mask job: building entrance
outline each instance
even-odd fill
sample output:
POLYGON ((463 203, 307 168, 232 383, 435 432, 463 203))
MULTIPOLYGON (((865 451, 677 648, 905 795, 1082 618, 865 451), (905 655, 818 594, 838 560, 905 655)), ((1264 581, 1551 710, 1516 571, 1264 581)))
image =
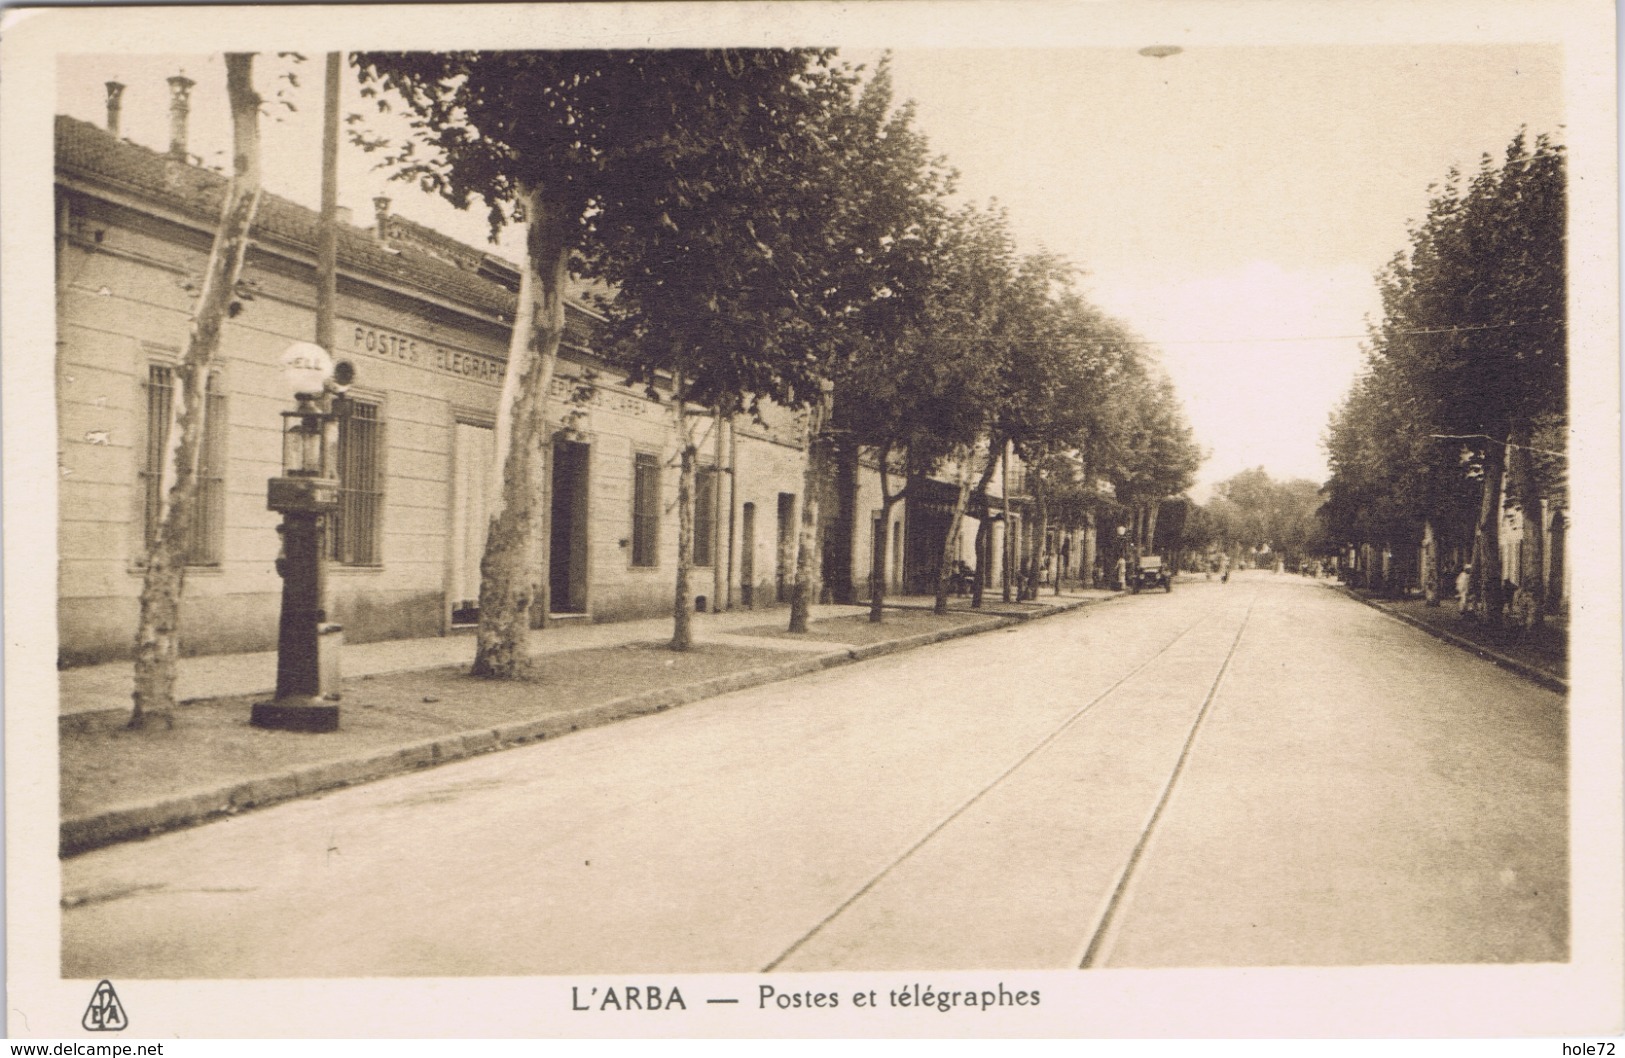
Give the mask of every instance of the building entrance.
POLYGON ((905 535, 903 582, 906 594, 935 594, 939 582, 945 542, 952 518, 952 509, 925 502, 910 503, 905 515, 905 535))
POLYGON ((494 430, 488 426, 459 421, 455 425, 453 452, 453 473, 451 507, 451 551, 448 570, 448 597, 451 625, 474 625, 478 620, 480 569, 488 527, 487 479, 494 459, 494 430))
POLYGON ((775 571, 776 601, 783 603, 789 601, 794 584, 797 534, 796 511, 796 496, 790 493, 780 493, 778 497, 777 548, 775 571))
POLYGON ((555 444, 553 451, 549 577, 549 611, 555 614, 582 614, 587 612, 588 471, 590 446, 584 443, 561 441, 555 444))
POLYGON ((755 504, 748 502, 743 504, 742 511, 740 584, 742 605, 748 610, 755 605, 755 554, 756 542, 755 519, 755 504))

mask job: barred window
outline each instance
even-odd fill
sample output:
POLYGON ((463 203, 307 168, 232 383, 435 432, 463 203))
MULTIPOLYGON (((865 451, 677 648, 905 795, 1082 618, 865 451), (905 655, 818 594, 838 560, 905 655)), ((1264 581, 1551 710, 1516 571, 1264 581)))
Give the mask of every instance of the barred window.
POLYGON ((1024 462, 1014 458, 1010 461, 1010 475, 1004 495, 1011 497, 1027 495, 1027 468, 1024 462))
POLYGON ((349 565, 381 565, 380 538, 383 497, 383 479, 380 464, 383 440, 383 425, 378 404, 344 397, 333 402, 337 422, 337 463, 339 486, 337 510, 330 516, 329 557, 336 562, 349 565))
POLYGON ((693 525, 694 534, 692 559, 693 565, 704 567, 714 565, 715 512, 717 473, 714 468, 701 468, 696 472, 694 502, 695 506, 693 525))
POLYGON ((660 463, 656 456, 640 453, 634 456, 634 493, 632 537, 632 565, 651 567, 657 564, 660 506, 660 463))
MULTIPOLYGON (((205 392, 205 419, 198 469, 198 481, 191 522, 184 547, 184 560, 189 565, 207 566, 220 564, 223 550, 225 437, 227 430, 225 393, 220 392, 218 375, 209 374, 205 392)), ((169 452, 171 420, 176 381, 175 368, 168 364, 150 364, 146 384, 146 442, 144 463, 140 474, 144 489, 144 547, 150 547, 160 531, 163 502, 164 463, 174 456, 169 452)))

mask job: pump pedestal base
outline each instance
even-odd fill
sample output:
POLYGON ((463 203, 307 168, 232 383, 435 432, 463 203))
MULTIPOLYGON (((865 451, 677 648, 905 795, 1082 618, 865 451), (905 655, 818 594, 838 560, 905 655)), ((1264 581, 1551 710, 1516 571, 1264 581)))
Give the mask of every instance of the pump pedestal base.
POLYGON ((327 733, 339 730, 339 703, 317 699, 287 698, 253 704, 251 711, 251 725, 262 728, 315 733, 327 733))

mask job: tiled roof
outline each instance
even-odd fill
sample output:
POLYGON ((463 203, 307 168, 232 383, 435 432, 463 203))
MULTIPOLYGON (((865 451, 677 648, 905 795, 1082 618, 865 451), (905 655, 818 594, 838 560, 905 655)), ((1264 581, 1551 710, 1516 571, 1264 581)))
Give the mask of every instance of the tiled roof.
MULTIPOLYGON (((228 179, 221 174, 170 158, 143 146, 121 139, 89 122, 59 114, 55 122, 57 174, 92 179, 104 185, 168 205, 210 224, 218 217, 228 179)), ((504 270, 516 267, 482 249, 465 245, 404 218, 390 217, 392 223, 405 222, 411 233, 398 247, 389 247, 377 240, 373 229, 339 224, 338 250, 341 266, 430 292, 511 322, 517 297, 508 287, 445 259, 451 256, 477 267, 482 263, 504 270)), ((258 241, 270 240, 314 254, 319 243, 320 213, 268 192, 263 194, 252 232, 258 241)), ((577 310, 567 324, 574 340, 581 340, 582 306, 570 305, 577 310)))

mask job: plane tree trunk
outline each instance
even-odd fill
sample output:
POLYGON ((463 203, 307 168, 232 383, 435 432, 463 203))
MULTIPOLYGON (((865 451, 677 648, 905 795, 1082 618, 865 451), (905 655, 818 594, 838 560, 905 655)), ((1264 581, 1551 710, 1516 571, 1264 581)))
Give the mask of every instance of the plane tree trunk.
POLYGON ((820 578, 821 550, 819 541, 821 498, 825 483, 829 480, 830 443, 825 431, 828 408, 825 402, 808 411, 807 435, 802 508, 796 544, 796 559, 788 631, 792 633, 807 633, 813 596, 820 578))
POLYGON ((871 591, 869 619, 871 623, 883 623, 883 611, 889 571, 889 560, 888 535, 890 531, 891 515, 895 505, 907 491, 907 485, 896 494, 891 493, 889 468, 890 444, 880 447, 878 454, 878 466, 882 502, 879 535, 873 548, 871 575, 871 591))
POLYGON ((988 490, 992 476, 998 464, 990 446, 989 458, 972 493, 978 498, 978 509, 980 513, 974 545, 975 569, 975 578, 972 586, 971 605, 974 610, 983 607, 987 571, 983 567, 984 560, 990 556, 990 541, 992 525, 992 514, 988 499, 988 490))
POLYGON ((188 546, 199 482, 199 462, 207 427, 209 375, 219 349, 223 327, 232 309, 261 193, 261 155, 258 122, 259 96, 252 84, 252 54, 231 53, 224 56, 233 136, 233 175, 228 185, 192 320, 186 351, 176 369, 163 464, 157 533, 146 550, 134 651, 133 709, 128 726, 140 730, 156 717, 172 724, 179 640, 179 613, 184 587, 188 546))
POLYGON ((968 463, 971 457, 971 451, 961 451, 957 461, 957 482, 956 495, 945 537, 933 611, 937 616, 948 613, 948 600, 954 571, 953 564, 957 559, 963 519, 971 490, 971 484, 968 463))
POLYGON ((528 637, 533 613, 546 611, 546 560, 541 544, 546 438, 546 405, 563 331, 569 218, 534 189, 521 188, 518 194, 526 223, 526 254, 496 422, 495 448, 500 467, 500 486, 486 489, 494 502, 482 562, 476 654, 471 673, 485 678, 516 678, 528 667, 528 637))
POLYGON ((1499 531, 1502 503, 1502 482, 1505 465, 1505 449, 1499 441, 1492 439, 1486 445, 1480 510, 1474 536, 1473 582, 1477 589, 1478 608, 1485 621, 1498 625, 1503 610, 1502 574, 1499 550, 1499 531))
POLYGON ((679 375, 674 388, 673 409, 680 448, 678 490, 678 554, 674 594, 672 651, 687 652, 692 646, 692 602, 690 580, 693 558, 694 526, 694 485, 697 447, 691 435, 691 425, 685 409, 682 379, 679 375))
POLYGON ((1517 491, 1516 499, 1522 511, 1523 523, 1522 545, 1524 560, 1520 576, 1519 591, 1526 597, 1518 610, 1519 622, 1527 629, 1540 627, 1544 620, 1546 594, 1543 577, 1546 551, 1541 489, 1536 463, 1528 447, 1529 435, 1527 427, 1513 431, 1509 460, 1514 464, 1511 478, 1517 491))
POLYGON ((1438 557, 1438 543, 1432 519, 1428 518, 1423 521, 1423 538, 1421 556, 1421 578, 1425 607, 1436 607, 1440 606, 1440 591, 1438 557))

